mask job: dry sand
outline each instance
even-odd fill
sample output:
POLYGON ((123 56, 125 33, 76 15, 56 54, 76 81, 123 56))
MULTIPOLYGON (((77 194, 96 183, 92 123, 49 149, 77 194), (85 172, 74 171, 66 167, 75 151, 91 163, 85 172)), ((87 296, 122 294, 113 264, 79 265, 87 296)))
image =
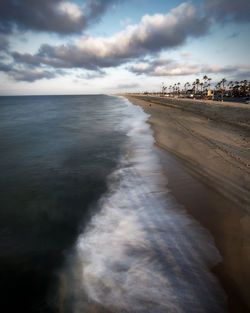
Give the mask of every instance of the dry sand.
POLYGON ((151 114, 148 122, 152 125, 157 145, 165 150, 159 150, 159 155, 169 181, 168 186, 178 200, 186 207, 187 211, 204 225, 213 234, 217 246, 223 258, 223 262, 215 270, 222 282, 229 297, 229 312, 250 312, 250 105, 238 103, 218 103, 210 101, 201 101, 143 96, 125 96, 135 104, 142 106, 146 113, 151 114))

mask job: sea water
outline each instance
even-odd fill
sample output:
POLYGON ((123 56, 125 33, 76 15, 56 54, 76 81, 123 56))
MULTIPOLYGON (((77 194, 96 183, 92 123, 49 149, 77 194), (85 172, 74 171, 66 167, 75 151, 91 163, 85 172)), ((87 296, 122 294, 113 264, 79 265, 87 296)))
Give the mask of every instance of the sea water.
POLYGON ((0 223, 1 241, 0 258, 2 312, 56 312, 89 313, 93 312, 184 313, 203 312, 212 313, 225 311, 225 296, 216 278, 211 272, 211 268, 220 261, 220 257, 208 232, 186 214, 185 209, 175 200, 167 186, 167 177, 163 176, 161 167, 157 158, 152 131, 146 121, 148 117, 141 108, 120 97, 97 95, 93 96, 58 96, 0 97, 0 194, 0 223))

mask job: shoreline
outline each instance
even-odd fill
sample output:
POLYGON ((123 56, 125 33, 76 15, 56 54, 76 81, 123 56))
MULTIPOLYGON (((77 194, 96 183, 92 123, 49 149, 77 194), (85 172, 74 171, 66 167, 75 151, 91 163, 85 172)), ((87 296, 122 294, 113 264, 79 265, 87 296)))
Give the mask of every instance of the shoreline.
POLYGON ((228 295, 228 308, 231 313, 250 312, 249 288, 250 284, 250 271, 249 267, 250 257, 250 197, 249 142, 250 124, 246 125, 249 117, 246 113, 250 108, 249 106, 235 104, 228 109, 227 104, 223 103, 217 104, 206 102, 206 109, 200 113, 197 104, 201 105, 199 100, 194 103, 190 100, 185 101, 174 99, 163 99, 155 97, 148 98, 139 96, 122 95, 133 103, 142 107, 150 116, 148 121, 151 125, 159 152, 159 156, 165 173, 168 178, 168 186, 178 202, 184 205, 188 213, 209 230, 215 239, 215 243, 223 259, 222 263, 216 267, 214 271, 228 295), (190 106, 186 108, 187 102, 190 106))
POLYGON ((212 188, 245 210, 250 214, 250 106, 239 103, 216 103, 207 101, 179 99, 141 96, 133 96, 123 95, 128 99, 135 104, 140 106, 151 116, 148 120, 152 127, 157 145, 161 147, 177 157, 199 178, 212 188))

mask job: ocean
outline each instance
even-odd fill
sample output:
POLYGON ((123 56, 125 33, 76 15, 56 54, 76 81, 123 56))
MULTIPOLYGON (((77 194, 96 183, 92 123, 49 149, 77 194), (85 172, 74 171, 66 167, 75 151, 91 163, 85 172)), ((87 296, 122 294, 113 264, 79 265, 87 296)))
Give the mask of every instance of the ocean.
POLYGON ((217 280, 210 269, 220 261, 220 256, 209 233, 190 217, 173 196, 167 186, 167 177, 162 174, 162 169, 158 159, 152 131, 147 121, 148 115, 140 108, 122 97, 102 95, 87 95, 83 96, 32 96, 0 97, 0 232, 1 236, 0 257, 0 279, 1 311, 7 313, 17 312, 104 313, 110 312, 164 313, 226 312, 226 298, 217 280))

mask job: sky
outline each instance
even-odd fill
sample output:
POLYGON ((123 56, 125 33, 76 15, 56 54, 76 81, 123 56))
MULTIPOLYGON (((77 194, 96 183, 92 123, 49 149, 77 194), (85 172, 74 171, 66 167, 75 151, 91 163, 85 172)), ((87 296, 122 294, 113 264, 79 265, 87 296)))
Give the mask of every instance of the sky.
POLYGON ((198 77, 201 81, 204 75, 211 77, 214 84, 224 78, 228 81, 250 80, 250 0, 197 0, 189 1, 167 0, 6 0, 0 0, 0 95, 88 94, 159 91, 162 85, 168 86, 180 82, 183 86, 187 81, 191 84, 198 77))

